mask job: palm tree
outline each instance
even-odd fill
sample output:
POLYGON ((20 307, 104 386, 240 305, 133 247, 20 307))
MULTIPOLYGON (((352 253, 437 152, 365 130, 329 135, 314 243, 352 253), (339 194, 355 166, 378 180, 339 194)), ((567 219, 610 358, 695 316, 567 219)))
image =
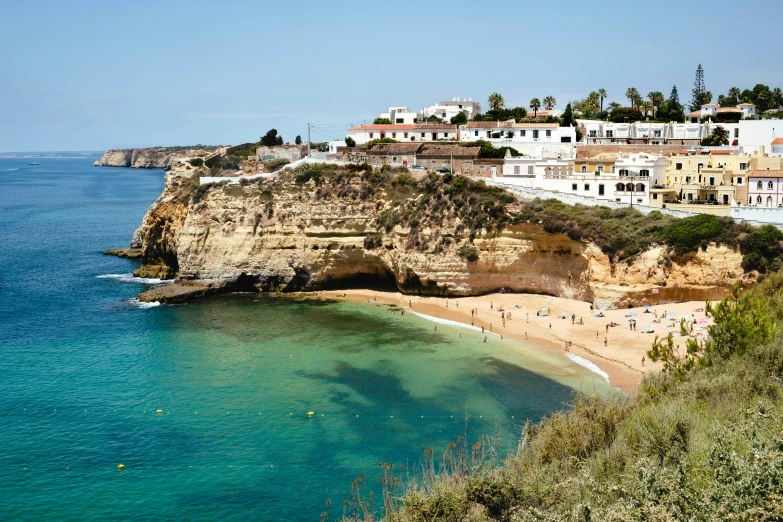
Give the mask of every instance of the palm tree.
POLYGON ((537 109, 541 107, 541 103, 539 99, 537 98, 533 98, 530 102, 530 108, 534 110, 534 118, 538 117, 537 116, 537 109))
POLYGON ((497 110, 502 109, 505 103, 503 96, 496 92, 495 92, 488 96, 488 104, 492 110, 497 110))
POLYGON ((773 97, 775 101, 775 109, 780 109, 783 104, 783 90, 779 87, 772 89, 772 91, 773 97))
POLYGON ((608 104, 608 108, 611 109, 615 109, 621 107, 621 104, 617 102, 613 101, 608 104))
POLYGON ((632 108, 636 106, 636 102, 639 97, 639 94, 637 89, 632 87, 627 89, 626 93, 626 97, 631 101, 631 106, 632 108))
POLYGON ((660 103, 663 103, 664 97, 662 93, 658 91, 653 91, 647 94, 647 95, 652 105, 653 118, 655 118, 655 113, 656 107, 660 107, 660 103))
POLYGON ((556 104, 556 99, 552 96, 548 96, 543 99, 543 103, 544 107, 548 110, 552 110, 556 104))
POLYGON ((734 104, 736 105, 739 101, 739 100, 741 93, 740 89, 736 87, 733 87, 728 90, 728 94, 730 98, 732 98, 734 104))
POLYGON ((652 102, 650 101, 646 101, 640 98, 638 99, 637 100, 637 105, 643 112, 646 118, 648 114, 653 106, 652 102))
POLYGON ((606 97, 607 97, 607 93, 605 89, 604 90, 603 88, 598 90, 598 94, 600 98, 600 111, 603 111, 603 102, 606 97))

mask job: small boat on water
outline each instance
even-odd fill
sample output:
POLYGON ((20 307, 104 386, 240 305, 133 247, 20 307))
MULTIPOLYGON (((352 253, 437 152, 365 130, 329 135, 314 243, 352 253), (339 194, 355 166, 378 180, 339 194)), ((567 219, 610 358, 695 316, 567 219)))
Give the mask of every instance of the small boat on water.
POLYGON ((40 165, 40 163, 34 162, 29 162, 28 165, 40 165))

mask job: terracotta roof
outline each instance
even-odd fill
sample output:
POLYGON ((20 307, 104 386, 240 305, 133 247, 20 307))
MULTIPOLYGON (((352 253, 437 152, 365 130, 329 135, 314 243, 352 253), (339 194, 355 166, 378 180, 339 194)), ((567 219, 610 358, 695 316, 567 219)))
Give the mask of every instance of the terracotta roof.
POLYGON ((715 149, 717 150, 713 150, 709 151, 709 154, 714 155, 731 155, 733 151, 732 150, 724 149, 715 149))
POLYGON ((744 112, 740 109, 736 107, 721 107, 716 111, 717 113, 736 112, 744 112))
POLYGON ((358 125, 349 129, 351 130, 381 131, 399 131, 412 130, 416 127, 412 124, 371 124, 367 125, 358 125))
POLYGON ((719 105, 718 104, 708 103, 709 104, 704 104, 701 106, 712 106, 719 107, 719 105))
POLYGON ((684 149, 680 151, 679 154, 683 154, 687 155, 688 153, 689 152, 685 149, 684 149))
POLYGON ((372 144, 368 150, 368 154, 391 154, 414 153, 418 150, 421 145, 418 143, 383 143, 381 144, 372 144))
POLYGON ((773 145, 783 145, 783 138, 776 138, 770 143, 773 145))
POLYGON ((423 145, 421 149, 418 153, 418 157, 425 157, 429 156, 444 157, 452 156, 457 157, 477 157, 481 149, 480 147, 464 147, 457 145, 423 145))
POLYGON ((783 178, 783 170, 754 170, 748 172, 747 176, 748 178, 757 177, 768 177, 783 178))
POLYGON ((559 123, 518 123, 505 121, 497 122, 488 121, 484 122, 469 121, 466 126, 467 128, 478 129, 492 129, 499 128, 504 129, 508 128, 515 129, 538 128, 549 128, 558 127, 559 123))
POLYGON ((687 117, 701 116, 701 112, 700 110, 698 111, 693 111, 684 115, 687 117))
POLYGON ((737 105, 737 107, 746 106, 755 106, 755 104, 749 103, 741 103, 737 105))
POLYGON ((457 126, 452 124, 438 123, 422 123, 418 124, 414 124, 415 130, 433 129, 437 130, 442 129, 446 130, 447 129, 456 131, 457 126))

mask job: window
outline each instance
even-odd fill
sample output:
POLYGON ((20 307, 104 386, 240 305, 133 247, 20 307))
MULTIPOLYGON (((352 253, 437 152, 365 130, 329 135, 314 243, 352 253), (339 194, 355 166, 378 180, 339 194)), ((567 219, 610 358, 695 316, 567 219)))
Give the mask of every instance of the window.
POLYGON ((740 163, 739 168, 741 170, 747 170, 747 163, 740 163))
POLYGON ((514 166, 514 171, 513 169, 514 174, 520 174, 520 167, 518 166, 514 166))
POLYGON ((395 139, 396 137, 396 132, 393 132, 392 134, 392 138, 395 139))
POLYGON ((491 138, 491 131, 486 131, 486 136, 487 138, 491 138))
POLYGON ((571 136, 561 136, 561 143, 571 143, 571 136))
POLYGON ((531 166, 528 166, 528 174, 534 174, 534 168, 531 164, 531 166))
POLYGON ((656 137, 661 137, 661 131, 659 130, 654 130, 653 132, 653 136, 656 137))
POLYGON ((649 170, 645 169, 641 169, 640 171, 640 175, 643 176, 649 176, 649 170))
POLYGON ((715 185, 714 177, 710 177, 709 180, 709 185, 715 185))
POLYGON ((587 172, 587 168, 584 164, 583 167, 582 165, 580 171, 581 173, 585 173, 587 172))
POLYGON ((395 122, 398 124, 400 124, 404 123, 404 119, 402 118, 396 118, 395 122))
POLYGON ((407 139, 408 139, 408 132, 405 132, 404 134, 404 138, 407 139))
POLYGON ((381 132, 380 134, 380 138, 383 139, 385 138, 385 132, 381 132))
POLYGON ((432 132, 432 139, 435 140, 436 140, 438 135, 437 132, 432 132))
POLYGON ((770 182, 768 182, 768 187, 767 185, 768 190, 772 190, 773 188, 773 184, 770 180, 770 182))
POLYGON ((522 129, 521 131, 520 129, 520 135, 521 137, 525 137, 526 135, 526 130, 522 129))
POLYGON ((693 195, 692 193, 688 193, 687 196, 687 200, 689 201, 693 201, 693 195))
POLYGON ((656 200, 658 199, 658 194, 656 193, 653 194, 653 199, 656 200))
POLYGON ((575 183, 573 184, 572 185, 572 191, 577 191, 577 184, 575 183))
POLYGON ((611 168, 611 173, 614 174, 616 170, 616 167, 613 165, 611 168))
POLYGON ((682 170, 683 164, 680 162, 679 162, 675 164, 675 170, 682 170))
POLYGON ((477 130, 475 131, 474 132, 474 136, 477 137, 479 136, 479 131, 477 130))
POLYGON ((606 130, 606 137, 611 138, 613 138, 614 137, 613 130, 606 130))
POLYGON ((538 139, 539 137, 539 132, 538 130, 534 130, 533 133, 533 139, 538 139))
POLYGON ((506 131, 502 130, 500 132, 500 136, 504 136, 505 132, 506 131))
POLYGON ((599 165, 597 168, 597 171, 601 173, 605 172, 604 171, 604 167, 603 165, 599 165))
POLYGON ((763 182, 759 181, 757 183, 757 190, 761 190, 763 187, 762 183, 763 182))
POLYGON ((584 186, 584 190, 587 191, 591 190, 590 189, 590 185, 589 184, 585 184, 584 186))
POLYGON ((735 128, 734 131, 734 138, 738 138, 739 136, 739 128, 735 128))
POLYGON ((589 137, 597 137, 597 131, 595 130, 590 130, 589 133, 589 137))
POLYGON ((551 137, 551 133, 552 131, 550 130, 546 130, 546 137, 551 137))
POLYGON ((395 156, 392 157, 392 162, 395 163, 397 163, 397 157, 395 156))
POLYGON ((628 170, 626 169, 620 169, 619 174, 621 176, 627 176, 628 174, 628 170))
POLYGON ((369 133, 369 138, 372 139, 373 139, 374 133, 370 132, 372 133, 369 133))
POLYGON ((700 172, 701 168, 703 168, 703 163, 698 163, 697 168, 697 172, 700 172))
POLYGON ((421 134, 421 138, 425 138, 425 134, 427 133, 422 132, 421 134))
POLYGON ((598 190, 599 196, 603 196, 605 193, 604 185, 602 184, 600 184, 598 188, 598 190))
POLYGON ((762 203, 762 199, 761 196, 757 196, 757 203, 760 204, 762 203))
POLYGON ((691 182, 691 178, 690 176, 686 176, 685 179, 685 183, 688 184, 691 182))
POLYGON ((743 181, 743 178, 741 177, 737 177, 736 180, 737 185, 742 185, 743 181))

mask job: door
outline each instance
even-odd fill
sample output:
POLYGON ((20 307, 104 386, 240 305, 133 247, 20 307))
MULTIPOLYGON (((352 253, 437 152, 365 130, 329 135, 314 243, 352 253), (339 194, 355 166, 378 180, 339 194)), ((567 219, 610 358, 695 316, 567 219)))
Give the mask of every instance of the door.
POLYGON ((768 196, 766 202, 766 206, 768 207, 772 207, 772 200, 771 196, 768 196))
POLYGON ((604 194, 604 185, 602 184, 600 184, 598 188, 599 188, 598 192, 599 196, 603 196, 604 194))
POLYGON ((723 197, 723 204, 729 204, 729 196, 728 194, 724 194, 723 197))

